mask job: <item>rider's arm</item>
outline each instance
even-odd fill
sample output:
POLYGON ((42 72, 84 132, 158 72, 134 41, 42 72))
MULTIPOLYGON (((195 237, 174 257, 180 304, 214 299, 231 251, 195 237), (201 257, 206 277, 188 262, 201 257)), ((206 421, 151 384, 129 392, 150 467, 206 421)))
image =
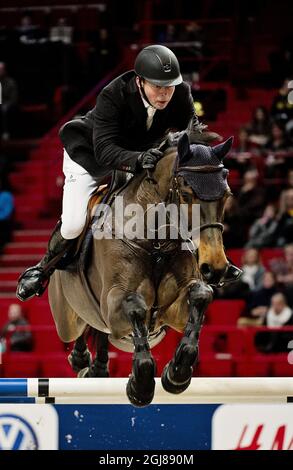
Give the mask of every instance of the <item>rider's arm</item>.
POLYGON ((141 152, 137 152, 124 149, 118 144, 121 131, 119 123, 121 119, 121 111, 123 104, 116 102, 111 94, 108 90, 103 90, 98 97, 95 109, 93 113, 94 120, 93 135, 93 142, 95 158, 99 166, 108 167, 112 170, 114 169, 118 169, 135 173, 136 167, 137 159, 141 152))

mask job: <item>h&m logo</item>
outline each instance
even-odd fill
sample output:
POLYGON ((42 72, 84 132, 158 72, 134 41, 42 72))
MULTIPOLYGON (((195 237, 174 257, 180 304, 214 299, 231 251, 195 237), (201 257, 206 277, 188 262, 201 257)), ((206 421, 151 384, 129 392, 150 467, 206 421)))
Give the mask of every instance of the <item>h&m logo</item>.
MULTIPOLYGON (((263 437, 265 425, 260 423, 254 430, 252 436, 248 425, 245 425, 241 433, 237 446, 232 450, 257 450, 264 447, 264 440, 268 439, 263 437), (247 435, 249 435, 248 440, 247 439, 247 435), (247 445, 245 442, 247 440, 247 445)), ((272 436, 272 439, 270 443, 266 442, 265 448, 268 450, 293 450, 293 436, 287 445, 285 445, 287 427, 286 425, 281 425, 276 428, 276 430, 272 436)))

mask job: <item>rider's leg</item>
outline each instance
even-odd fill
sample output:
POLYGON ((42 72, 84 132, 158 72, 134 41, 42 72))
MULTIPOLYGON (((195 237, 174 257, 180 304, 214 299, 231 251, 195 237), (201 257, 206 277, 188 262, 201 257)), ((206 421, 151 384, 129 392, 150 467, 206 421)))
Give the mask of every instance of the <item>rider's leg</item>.
POLYGON ((29 299, 36 295, 40 295, 44 292, 48 280, 60 258, 73 246, 75 239, 82 233, 86 219, 88 201, 91 195, 98 185, 98 179, 93 177, 88 173, 82 167, 71 160, 66 152, 64 152, 64 162, 63 169, 65 176, 65 180, 63 192, 63 199, 62 216, 55 227, 48 244, 48 250, 37 265, 27 269, 19 278, 16 295, 20 300, 24 301, 29 299))

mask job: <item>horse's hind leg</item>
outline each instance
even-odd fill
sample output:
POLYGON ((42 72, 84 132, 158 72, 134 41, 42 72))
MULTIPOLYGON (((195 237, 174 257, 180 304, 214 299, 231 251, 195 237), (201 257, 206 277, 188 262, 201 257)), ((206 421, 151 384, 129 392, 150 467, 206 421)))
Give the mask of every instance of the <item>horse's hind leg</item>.
POLYGON ((71 366, 74 371, 79 373, 80 371, 90 367, 92 359, 91 354, 87 347, 87 344, 85 338, 85 333, 84 333, 75 341, 73 349, 68 357, 68 360, 71 366))
POLYGON ((109 377, 108 362, 109 362, 108 351, 108 334, 95 330, 96 352, 96 356, 94 360, 90 366, 80 372, 79 377, 102 377, 104 378, 109 377))
POLYGON ((140 407, 150 404, 154 396, 155 382, 154 377, 156 372, 156 368, 154 360, 150 352, 150 348, 148 342, 148 331, 146 325, 146 321, 147 307, 143 296, 137 293, 127 295, 122 304, 122 308, 124 313, 132 325, 133 333, 134 353, 132 367, 132 372, 127 385, 127 394, 130 401, 133 405, 140 407))
POLYGON ((183 392, 189 385, 192 377, 193 367, 197 360, 198 354, 198 345, 199 335, 203 320, 205 311, 212 299, 213 293, 212 288, 201 282, 191 285, 188 293, 189 309, 189 318, 185 328, 184 335, 176 350, 174 357, 166 366, 162 374, 162 384, 165 390, 171 393, 177 394, 183 392))

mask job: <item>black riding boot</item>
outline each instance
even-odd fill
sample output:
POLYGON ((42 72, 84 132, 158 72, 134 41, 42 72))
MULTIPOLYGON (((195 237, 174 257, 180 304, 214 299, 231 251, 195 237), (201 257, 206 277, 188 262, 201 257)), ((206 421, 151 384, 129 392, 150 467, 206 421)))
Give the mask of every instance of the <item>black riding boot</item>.
POLYGON ((55 227, 48 244, 48 250, 38 264, 25 270, 18 279, 18 283, 16 293, 17 298, 22 301, 26 301, 35 296, 41 296, 46 289, 50 277, 53 273, 58 262, 62 257, 73 245, 76 239, 68 240, 63 238, 60 232, 61 224, 61 220, 59 220, 55 227))

